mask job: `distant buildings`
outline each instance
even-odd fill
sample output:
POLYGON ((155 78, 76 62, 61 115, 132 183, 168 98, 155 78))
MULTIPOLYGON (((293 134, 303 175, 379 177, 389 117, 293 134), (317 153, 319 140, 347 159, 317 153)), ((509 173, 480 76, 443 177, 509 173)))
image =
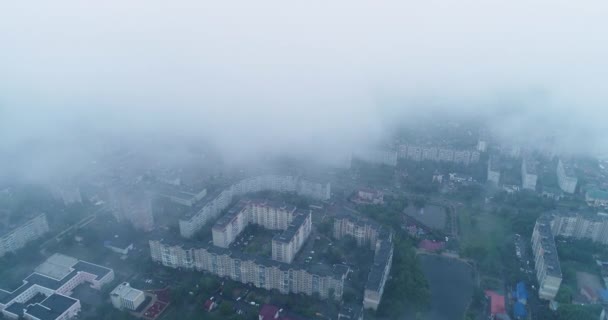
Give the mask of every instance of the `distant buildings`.
POLYGON ((585 199, 588 205, 594 207, 600 207, 600 206, 604 207, 608 206, 608 192, 600 189, 594 188, 587 190, 585 194, 585 199))
POLYGON ((530 157, 524 157, 522 164, 521 170, 522 176, 522 188, 525 189, 535 191, 538 177, 538 162, 530 157))
POLYGON ((379 205, 384 203, 384 193, 378 190, 368 189, 359 189, 356 193, 352 200, 353 202, 363 204, 375 204, 379 205))
POLYGON ((235 197, 249 193, 264 191, 289 192, 318 200, 327 200, 330 198, 331 188, 329 183, 324 184, 312 182, 292 176, 268 175, 244 179, 218 193, 210 197, 208 196, 205 204, 197 211, 179 220, 180 232, 183 237, 188 238, 192 237, 203 225, 212 219, 217 218, 221 212, 229 207, 235 197))
POLYGON ((110 298, 113 306, 118 309, 125 309, 133 311, 137 309, 145 300, 145 295, 143 291, 136 289, 132 288, 128 282, 124 282, 115 287, 110 294, 110 298))
POLYGON ((5 226, 0 228, 0 257, 9 252, 13 252, 25 246, 29 242, 39 238, 49 231, 49 227, 47 221, 46 214, 43 213, 32 216, 21 218, 22 222, 15 227, 5 226))
POLYGON ((567 193, 571 194, 575 192, 578 180, 574 171, 570 164, 566 163, 559 158, 557 169, 557 173, 558 183, 561 190, 567 193))
POLYGON ((150 192, 158 196, 166 198, 175 203, 186 206, 191 207, 199 201, 201 201, 207 194, 207 190, 203 188, 197 190, 191 189, 187 189, 182 187, 178 187, 168 184, 156 183, 150 187, 150 192))
POLYGON ((0 309, 4 317, 10 319, 23 318, 37 320, 64 320, 71 319, 77 316, 81 308, 80 301, 70 297, 76 287, 86 282, 93 288, 99 290, 104 285, 114 280, 114 273, 112 269, 107 268, 60 254, 55 254, 34 270, 36 271, 23 280, 23 284, 18 288, 12 291, 0 290, 0 309))
POLYGON ((479 162, 480 156, 480 152, 472 149, 463 149, 441 148, 434 146, 425 146, 401 144, 397 148, 398 152, 397 153, 398 158, 406 159, 414 161, 424 161, 424 160, 440 162, 449 162, 460 163, 466 165, 479 162))
POLYGON ((352 159, 356 159, 365 162, 373 164, 379 164, 391 166, 396 166, 397 164, 398 153, 393 150, 361 150, 352 153, 352 159))
POLYGON ((488 181, 494 183, 492 184, 498 185, 500 182, 501 173, 502 169, 502 164, 498 157, 490 157, 490 159, 488 162, 487 179, 488 181))
POLYGON ((474 180, 471 176, 465 175, 458 173, 449 173, 449 178, 451 182, 463 184, 473 182, 474 180))
POLYGON ((54 184, 50 187, 52 195, 57 199, 61 199, 64 205, 69 205, 75 203, 82 203, 82 198, 80 188, 76 184, 70 183, 58 183, 54 184))
POLYGON ((150 231, 154 229, 154 220, 152 208, 152 200, 150 195, 144 192, 134 191, 128 186, 112 187, 108 192, 109 205, 113 215, 118 222, 129 222, 135 228, 142 231, 150 231))

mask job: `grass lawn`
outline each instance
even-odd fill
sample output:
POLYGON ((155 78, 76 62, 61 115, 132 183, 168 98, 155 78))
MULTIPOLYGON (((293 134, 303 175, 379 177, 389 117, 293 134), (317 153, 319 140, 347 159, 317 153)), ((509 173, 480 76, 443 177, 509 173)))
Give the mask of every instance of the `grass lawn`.
POLYGON ((465 207, 456 209, 458 219, 460 234, 460 240, 461 248, 469 246, 478 246, 486 248, 490 251, 504 243, 510 232, 510 222, 499 216, 469 207, 465 207))

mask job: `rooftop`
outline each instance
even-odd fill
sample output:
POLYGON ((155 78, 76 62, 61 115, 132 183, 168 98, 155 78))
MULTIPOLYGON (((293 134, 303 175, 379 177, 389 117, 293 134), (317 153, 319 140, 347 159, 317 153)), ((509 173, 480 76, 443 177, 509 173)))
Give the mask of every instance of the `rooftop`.
POLYGON ((305 224, 307 220, 310 216, 310 211, 308 214, 304 213, 300 213, 296 215, 286 230, 279 234, 273 237, 273 241, 277 241, 287 243, 291 242, 297 233, 300 228, 305 224))
POLYGON ((374 256, 374 262, 370 270, 365 288, 372 290, 379 290, 382 285, 382 280, 384 273, 386 267, 391 257, 393 248, 392 242, 384 240, 380 241, 380 245, 376 252, 374 256))
POLYGON ((78 300, 62 295, 58 294, 53 294, 40 303, 28 306, 26 309, 26 313, 31 315, 41 320, 55 320, 75 304, 78 303, 78 300))

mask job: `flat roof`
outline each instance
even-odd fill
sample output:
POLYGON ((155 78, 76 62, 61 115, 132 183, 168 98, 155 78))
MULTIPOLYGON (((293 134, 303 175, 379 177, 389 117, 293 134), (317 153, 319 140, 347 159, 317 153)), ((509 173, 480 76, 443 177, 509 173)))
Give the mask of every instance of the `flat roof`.
POLYGON ((63 295, 57 294, 53 294, 40 303, 28 306, 26 309, 26 313, 35 317, 42 320, 55 320, 71 307, 79 301, 77 300, 63 295))
POLYGON ((375 291, 379 290, 382 283, 382 278, 386 267, 391 257, 392 253, 393 246, 391 241, 386 240, 382 240, 379 247, 376 252, 374 256, 374 262, 370 270, 367 281, 365 287, 366 289, 375 290, 375 291))
POLYGON ((35 272, 58 280, 62 279, 72 271, 72 267, 78 262, 78 259, 73 258, 63 254, 55 253, 45 261, 37 267, 35 268, 35 272))
POLYGON ((104 277, 112 271, 111 269, 94 264, 83 261, 79 261, 76 265, 73 266, 76 271, 80 271, 89 273, 97 276, 95 280, 99 280, 104 277))
POLYGON ((282 233, 277 235, 273 237, 273 241, 277 241, 285 243, 291 242, 297 233, 300 228, 304 225, 310 215, 310 211, 309 213, 299 212, 294 218, 287 228, 282 233))

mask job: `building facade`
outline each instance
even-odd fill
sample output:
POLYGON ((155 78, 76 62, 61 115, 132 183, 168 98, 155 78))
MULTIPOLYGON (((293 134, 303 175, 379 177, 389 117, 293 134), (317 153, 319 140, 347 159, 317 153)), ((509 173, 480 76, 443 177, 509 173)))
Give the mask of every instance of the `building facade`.
POLYGON ((536 275, 539 285, 539 298, 547 300, 553 300, 557 294, 562 280, 562 275, 559 260, 557 255, 557 251, 551 226, 552 222, 552 215, 542 215, 537 221, 534 228, 532 236, 532 249, 534 257, 536 275))
POLYGON ((341 239, 346 236, 352 236, 357 242, 358 246, 362 246, 367 245, 374 250, 380 233, 380 226, 376 223, 370 220, 346 214, 337 216, 334 220, 333 231, 333 235, 335 239, 341 239))
POLYGON ((133 288, 132 288, 128 282, 123 282, 116 287, 110 294, 110 298, 112 303, 115 308, 120 309, 127 309, 133 311, 137 309, 145 300, 145 295, 143 291, 133 288))
POLYGON ((588 239, 592 241, 604 244, 608 244, 608 216, 599 214, 597 215, 568 212, 554 212, 543 214, 536 222, 532 237, 532 247, 535 260, 535 265, 536 273, 539 284, 539 296, 543 299, 552 300, 558 292, 562 277, 554 237, 559 236, 580 239, 588 239))
POLYGON ((46 214, 42 213, 32 217, 16 227, 5 231, 0 238, 0 257, 9 252, 13 252, 24 247, 29 242, 37 239, 49 231, 49 228, 46 214))
POLYGON ((392 239, 381 239, 376 244, 376 248, 374 256, 374 261, 369 274, 364 290, 363 308, 370 309, 376 310, 380 304, 386 282, 389 276, 392 264, 393 250, 393 246, 392 239))
POLYGON ((310 211, 307 213, 300 213, 296 215, 284 232, 272 238, 272 256, 273 260, 285 263, 292 263, 295 257, 308 238, 312 230, 312 217, 310 211))
POLYGON ((557 168, 557 173, 558 183, 561 190, 567 193, 571 194, 575 192, 578 181, 578 179, 573 169, 569 164, 564 162, 559 158, 557 168))
POLYGON ((342 297, 345 279, 349 268, 339 265, 327 267, 321 265, 307 266, 302 266, 284 263, 232 251, 223 248, 195 244, 191 245, 161 239, 149 241, 152 260, 168 267, 208 272, 220 277, 225 277, 246 284, 251 284, 257 287, 269 290, 277 290, 283 294, 296 293, 311 295, 316 293, 322 298, 332 298, 338 300, 342 297))
POLYGON ((331 187, 329 183, 317 183, 291 176, 269 175, 245 179, 238 182, 223 190, 216 195, 210 197, 209 201, 199 210, 192 214, 179 220, 180 233, 183 237, 188 238, 192 237, 207 222, 218 217, 220 213, 229 207, 235 197, 251 193, 263 191, 269 191, 289 193, 295 193, 299 195, 322 201, 330 199, 331 193, 331 187))
POLYGON ((283 233, 276 235, 272 240, 272 256, 274 260, 286 263, 291 263, 302 246, 309 236, 312 230, 311 216, 310 209, 308 212, 298 211, 294 207, 258 201, 240 201, 237 205, 233 206, 225 215, 218 219, 212 229, 213 244, 221 248, 228 248, 240 233, 250 224, 254 224, 270 230, 283 230, 283 233))
POLYGON ((529 190, 536 190, 536 186, 538 177, 537 168, 538 166, 536 161, 530 158, 524 158, 522 162, 521 172, 522 174, 522 188, 529 190))
POLYGON ((376 310, 381 300, 384 290, 385 285, 389 275, 392 263, 393 251, 392 234, 373 221, 347 214, 343 214, 334 219, 334 238, 340 239, 346 236, 353 237, 357 242, 357 246, 370 246, 374 253, 374 261, 364 288, 364 293, 363 308, 370 309, 376 310))
POLYGON ((423 146, 415 145, 401 144, 397 146, 397 154, 398 158, 406 159, 414 161, 424 161, 447 162, 452 162, 467 165, 479 162, 480 158, 480 152, 473 149, 462 149, 444 148, 433 146, 423 146))
POLYGON ((501 168, 501 167, 497 158, 491 157, 488 163, 487 180, 492 183, 496 185, 500 184, 501 168))

